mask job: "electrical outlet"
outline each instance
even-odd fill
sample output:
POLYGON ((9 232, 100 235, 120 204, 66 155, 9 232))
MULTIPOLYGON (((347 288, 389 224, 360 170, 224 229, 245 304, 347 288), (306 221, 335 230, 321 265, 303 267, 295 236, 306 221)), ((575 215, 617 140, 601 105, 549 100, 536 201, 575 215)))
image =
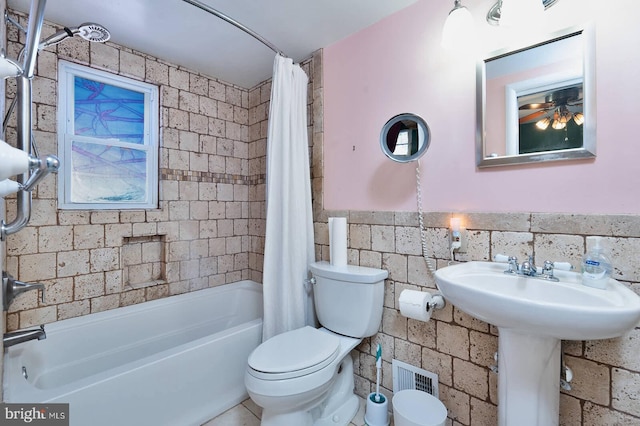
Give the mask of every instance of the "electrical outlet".
POLYGON ((454 231, 450 232, 450 247, 453 248, 454 252, 459 253, 467 253, 467 247, 468 233, 465 228, 460 228, 460 231, 454 231))

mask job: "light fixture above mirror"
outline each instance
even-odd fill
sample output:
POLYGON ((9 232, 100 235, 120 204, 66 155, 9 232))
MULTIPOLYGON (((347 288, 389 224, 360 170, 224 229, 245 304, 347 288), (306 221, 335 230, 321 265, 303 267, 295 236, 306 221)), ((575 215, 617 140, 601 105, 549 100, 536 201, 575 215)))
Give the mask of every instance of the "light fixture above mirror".
MULTIPOLYGON (((495 4, 490 8, 487 14, 486 19, 489 24, 496 26, 501 25, 500 21, 504 12, 503 7, 503 1, 509 1, 514 2, 517 0, 497 0, 495 4)), ((536 0, 542 3, 544 10, 548 9, 560 1, 558 0, 536 0)))
POLYGON ((443 28, 441 44, 444 49, 451 50, 465 47, 465 45, 470 44, 473 40, 472 34, 474 25, 472 16, 468 9, 462 5, 461 0, 455 0, 453 9, 449 12, 443 28))

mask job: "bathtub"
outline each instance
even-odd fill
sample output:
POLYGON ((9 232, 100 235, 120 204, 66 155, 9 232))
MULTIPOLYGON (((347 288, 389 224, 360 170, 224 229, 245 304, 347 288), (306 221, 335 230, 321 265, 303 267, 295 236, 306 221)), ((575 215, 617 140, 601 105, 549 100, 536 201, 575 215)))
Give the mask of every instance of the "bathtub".
POLYGON ((242 281, 221 286, 58 322, 45 326, 47 338, 41 341, 31 341, 8 348, 4 358, 4 402, 45 403, 69 403, 70 426, 127 426, 164 425, 177 426, 200 425, 247 398, 243 379, 249 354, 262 340, 262 287, 255 282, 242 281))

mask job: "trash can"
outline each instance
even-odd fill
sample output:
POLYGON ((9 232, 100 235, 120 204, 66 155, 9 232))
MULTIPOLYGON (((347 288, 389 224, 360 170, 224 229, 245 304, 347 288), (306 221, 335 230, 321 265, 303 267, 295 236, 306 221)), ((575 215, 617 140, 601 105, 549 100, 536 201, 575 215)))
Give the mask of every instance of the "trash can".
POLYGON ((443 403, 433 396, 423 391, 407 389, 395 393, 392 400, 394 424, 396 426, 444 426, 447 418, 447 410, 443 403))

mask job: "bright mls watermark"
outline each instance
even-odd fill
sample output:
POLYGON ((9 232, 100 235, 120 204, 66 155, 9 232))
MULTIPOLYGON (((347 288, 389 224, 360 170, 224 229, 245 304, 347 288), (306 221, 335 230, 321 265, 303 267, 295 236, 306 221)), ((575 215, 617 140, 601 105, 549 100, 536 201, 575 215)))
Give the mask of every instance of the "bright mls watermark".
POLYGON ((0 425, 4 426, 23 425, 50 426, 69 426, 69 404, 36 404, 0 403, 0 425))

